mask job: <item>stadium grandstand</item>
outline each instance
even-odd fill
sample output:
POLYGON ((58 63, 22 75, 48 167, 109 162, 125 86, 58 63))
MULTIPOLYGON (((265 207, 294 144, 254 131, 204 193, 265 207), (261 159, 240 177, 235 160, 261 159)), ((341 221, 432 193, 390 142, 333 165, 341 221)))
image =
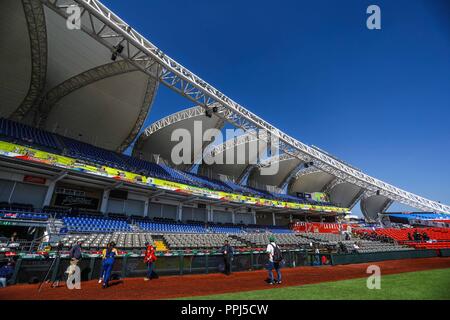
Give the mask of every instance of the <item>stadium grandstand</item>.
POLYGON ((370 176, 316 147, 306 145, 277 129, 229 98, 166 55, 97 0, 70 0, 60 1, 38 0, 2 0, 0 14, 2 43, 7 50, 0 50, 0 60, 9 62, 0 66, 7 85, 0 88, 0 254, 4 257, 16 256, 21 259, 14 281, 26 282, 33 267, 31 261, 54 254, 58 243, 62 243, 63 259, 74 243, 80 241, 93 271, 83 277, 91 279, 97 276, 99 252, 114 240, 123 256, 123 273, 129 276, 141 275, 130 262, 141 257, 146 242, 155 242, 161 275, 216 271, 221 247, 226 239, 237 250, 236 270, 251 270, 262 267, 269 236, 274 236, 285 252, 288 266, 338 264, 345 256, 348 261, 436 256, 436 249, 450 255, 450 207, 403 190, 370 176), (176 142, 169 141, 173 130, 184 129, 193 134, 197 122, 202 124, 202 135, 210 129, 223 130, 227 124, 242 129, 242 134, 219 144, 192 145, 188 164, 178 164, 170 157, 176 142), (189 99, 193 106, 165 117, 144 128, 160 83, 189 99), (82 6, 81 30, 66 29, 67 7, 71 5, 82 6), (243 162, 231 164, 208 164, 203 157, 205 148, 207 156, 229 158, 242 152, 243 162), (415 213, 387 213, 394 200, 422 211, 415 213), (348 222, 345 218, 358 203, 364 216, 363 222, 348 222), (274 156, 267 142, 269 136, 276 136, 280 142, 274 156), (274 164, 279 168, 275 174, 263 174, 264 168, 274 164), (265 159, 257 159, 250 149, 266 154, 265 159), (254 134, 258 130, 265 130, 266 134, 254 134), (325 260, 317 259, 318 255, 327 256, 325 260))

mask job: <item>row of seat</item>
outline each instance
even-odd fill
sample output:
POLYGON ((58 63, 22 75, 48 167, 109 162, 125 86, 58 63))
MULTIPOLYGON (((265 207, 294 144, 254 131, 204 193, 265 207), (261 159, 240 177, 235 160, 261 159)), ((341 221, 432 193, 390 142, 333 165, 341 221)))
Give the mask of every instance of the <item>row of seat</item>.
MULTIPOLYGON (((294 232, 286 227, 260 226, 239 226, 227 225, 191 223, 181 223, 161 221, 153 221, 138 219, 134 227, 142 231, 168 233, 220 233, 235 234, 249 232, 255 232, 290 233, 294 232)), ((131 219, 106 217, 100 216, 78 215, 63 215, 61 219, 68 232, 103 232, 126 231, 131 231, 133 228, 131 219)))
MULTIPOLYGON (((311 241, 305 238, 298 235, 291 233, 293 234, 277 234, 275 237, 275 241, 278 245, 282 246, 299 246, 308 245, 311 241)), ((274 235, 263 233, 249 233, 247 234, 241 234, 237 236, 237 238, 247 243, 253 247, 265 247, 269 242, 269 238, 274 235)))
POLYGON ((7 219, 18 219, 22 220, 39 221, 47 221, 49 217, 47 214, 32 213, 20 212, 16 212, 9 210, 0 210, 0 218, 7 219))
POLYGON ((152 163, 147 161, 101 148, 95 146, 84 142, 45 131, 6 119, 0 118, 0 136, 5 139, 28 145, 39 148, 39 146, 46 148, 51 148, 53 152, 75 158, 100 167, 105 166, 154 177, 211 189, 219 191, 236 192, 249 196, 260 197, 281 201, 288 201, 301 203, 320 204, 310 199, 300 198, 289 195, 277 194, 228 181, 224 182, 183 171, 172 168, 163 164, 152 163))
MULTIPOLYGON (((82 248, 89 249, 100 249, 106 247, 109 242, 114 241, 118 248, 127 249, 143 249, 146 242, 154 244, 158 251, 177 250, 193 250, 197 249, 216 250, 221 248, 226 240, 237 250, 248 248, 265 250, 266 247, 270 240, 270 234, 253 233, 233 235, 223 234, 200 234, 190 233, 184 234, 180 233, 164 234, 154 234, 138 232, 118 232, 107 234, 102 233, 82 234, 73 234, 67 235, 61 239, 65 247, 69 247, 78 241, 83 241, 82 248)), ((307 234, 280 234, 275 236, 275 241, 280 247, 285 248, 313 247, 324 244, 339 251, 347 253, 366 253, 387 252, 415 250, 413 247, 378 241, 363 240, 358 238, 348 240, 321 242, 325 239, 317 234, 315 238, 307 234)), ((450 242, 445 244, 438 244, 430 245, 430 248, 447 248, 450 242)), ((417 244, 417 248, 425 248, 423 244, 417 244)))
POLYGON ((221 248, 224 244, 227 239, 231 245, 236 248, 245 247, 245 244, 238 240, 225 234, 164 234, 163 237, 167 244, 169 248, 173 250, 190 249, 217 249, 221 248))
POLYGON ((450 228, 379 228, 381 229, 369 230, 365 229, 355 230, 355 232, 372 234, 374 233, 379 236, 386 236, 393 239, 397 241, 409 241, 411 236, 412 238, 415 231, 421 234, 426 233, 429 239, 433 240, 442 241, 450 241, 450 228))
POLYGON ((93 233, 88 235, 84 234, 74 234, 68 235, 60 239, 64 247, 69 248, 78 241, 82 241, 82 247, 86 249, 98 249, 105 248, 111 241, 115 242, 118 248, 128 249, 139 248, 144 248, 146 243, 153 243, 154 239, 152 238, 151 234, 141 233, 113 233, 109 234, 101 233, 93 233))
POLYGON ((64 224, 69 232, 102 232, 125 231, 132 231, 131 227, 127 221, 121 219, 107 218, 98 218, 82 216, 73 217, 71 216, 65 216, 62 220, 64 224))
POLYGON ((28 126, 12 121, 0 117, 0 136, 2 136, 11 139, 16 139, 30 145, 37 145, 56 150, 61 150, 61 146, 54 134, 28 126))

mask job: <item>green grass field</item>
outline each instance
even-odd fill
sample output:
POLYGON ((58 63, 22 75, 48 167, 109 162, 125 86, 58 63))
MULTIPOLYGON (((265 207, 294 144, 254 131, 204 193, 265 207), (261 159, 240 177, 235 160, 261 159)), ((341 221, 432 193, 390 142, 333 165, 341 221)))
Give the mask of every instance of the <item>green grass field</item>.
POLYGON ((403 299, 412 300, 416 299, 450 300, 450 269, 440 269, 436 270, 424 271, 381 276, 381 289, 377 290, 371 290, 366 287, 367 278, 364 278, 300 286, 279 288, 276 287, 272 289, 234 293, 198 297, 182 298, 185 299, 202 299, 233 300, 273 300, 277 299, 286 300, 387 300, 403 299))

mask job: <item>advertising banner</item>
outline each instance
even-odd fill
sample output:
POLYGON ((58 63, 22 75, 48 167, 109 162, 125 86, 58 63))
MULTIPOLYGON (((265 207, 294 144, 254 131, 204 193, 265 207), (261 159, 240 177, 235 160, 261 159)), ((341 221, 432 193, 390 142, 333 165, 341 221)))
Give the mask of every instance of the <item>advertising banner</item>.
POLYGON ((160 189, 213 199, 218 199, 231 202, 269 207, 307 210, 316 212, 331 212, 344 213, 349 212, 349 208, 342 208, 327 206, 321 206, 265 199, 246 196, 238 194, 216 191, 165 180, 157 178, 145 176, 100 165, 89 164, 69 157, 58 155, 35 149, 3 141, 0 141, 0 155, 32 162, 36 162, 69 170, 110 178, 117 180, 140 185, 149 186, 160 189))

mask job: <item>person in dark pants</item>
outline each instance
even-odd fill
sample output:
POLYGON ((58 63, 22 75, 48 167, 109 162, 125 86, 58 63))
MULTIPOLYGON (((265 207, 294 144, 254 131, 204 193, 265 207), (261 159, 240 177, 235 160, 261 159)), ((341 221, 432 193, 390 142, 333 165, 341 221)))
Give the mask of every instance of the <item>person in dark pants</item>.
POLYGON ((230 275, 231 273, 231 265, 233 257, 234 251, 233 247, 230 245, 228 240, 225 240, 224 245, 221 249, 222 255, 223 253, 224 263, 224 272, 226 275, 230 275))
POLYGON ((72 261, 76 262, 74 263, 77 264, 81 260, 82 256, 82 251, 81 247, 82 243, 81 241, 77 241, 77 243, 71 247, 70 252, 69 250, 69 255, 72 261))
POLYGON ((147 242, 146 244, 145 242, 146 249, 145 254, 144 261, 147 265, 147 276, 143 280, 148 281, 152 279, 152 276, 154 267, 154 263, 157 259, 155 254, 156 252, 155 248, 151 244, 147 242))
POLYGON ((0 268, 0 288, 2 287, 6 287, 9 279, 13 276, 15 267, 15 262, 11 259, 10 259, 7 264, 0 268))
POLYGON ((269 239, 269 243, 267 247, 266 251, 268 255, 268 261, 269 259, 267 266, 268 273, 269 279, 268 277, 268 282, 270 285, 277 284, 281 284, 282 282, 281 266, 282 262, 281 251, 280 249, 275 242, 275 237, 270 235, 269 239), (273 270, 274 268, 277 274, 277 279, 275 282, 274 279, 272 269, 273 270))
POLYGON ((69 276, 75 272, 75 267, 79 265, 78 264, 82 257, 82 252, 81 247, 82 243, 81 241, 77 241, 77 243, 71 247, 70 252, 69 250, 70 264, 68 270, 70 270, 70 273, 68 273, 68 277, 69 276))
POLYGON ((115 247, 115 242, 110 242, 107 247, 104 251, 104 257, 103 264, 104 276, 102 288, 107 288, 109 285, 109 281, 115 260, 115 258, 118 254, 117 250, 115 247))

